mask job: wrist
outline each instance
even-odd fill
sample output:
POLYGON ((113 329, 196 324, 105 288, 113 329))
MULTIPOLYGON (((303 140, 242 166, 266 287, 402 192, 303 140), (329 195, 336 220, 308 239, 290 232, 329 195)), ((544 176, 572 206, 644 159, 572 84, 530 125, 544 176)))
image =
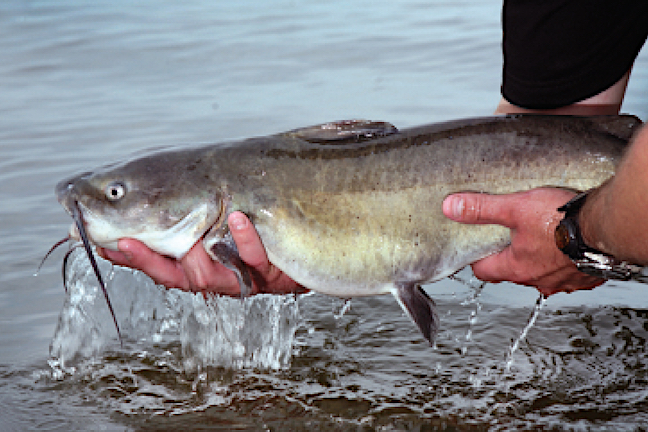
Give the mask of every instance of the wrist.
POLYGON ((602 242, 593 240, 591 235, 594 231, 592 222, 597 221, 594 209, 598 200, 593 199, 588 211, 586 205, 594 191, 588 191, 578 195, 557 210, 565 214, 556 229, 555 234, 556 245, 564 254, 568 256, 580 271, 589 275, 604 279, 625 280, 631 279, 643 282, 648 282, 648 269, 638 265, 621 260, 597 247, 602 242), (583 225, 588 226, 587 237, 584 236, 583 225))
POLYGON ((604 227, 600 222, 605 220, 605 214, 600 212, 604 198, 603 189, 601 185, 600 187, 588 191, 587 197, 583 204, 578 212, 578 218, 581 235, 584 243, 602 252, 613 255, 615 251, 611 248, 605 240, 605 234, 604 227))

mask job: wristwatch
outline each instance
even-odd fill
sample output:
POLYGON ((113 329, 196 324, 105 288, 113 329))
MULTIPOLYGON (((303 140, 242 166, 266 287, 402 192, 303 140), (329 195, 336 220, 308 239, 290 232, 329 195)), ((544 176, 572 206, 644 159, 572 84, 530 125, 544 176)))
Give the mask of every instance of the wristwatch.
POLYGON ((613 256, 586 245, 582 237, 578 220, 579 212, 586 200, 590 191, 586 191, 576 196, 557 210, 566 214, 555 230, 555 239, 557 247, 572 260, 579 270, 587 274, 597 277, 610 280, 634 280, 648 284, 648 268, 617 259, 613 256))

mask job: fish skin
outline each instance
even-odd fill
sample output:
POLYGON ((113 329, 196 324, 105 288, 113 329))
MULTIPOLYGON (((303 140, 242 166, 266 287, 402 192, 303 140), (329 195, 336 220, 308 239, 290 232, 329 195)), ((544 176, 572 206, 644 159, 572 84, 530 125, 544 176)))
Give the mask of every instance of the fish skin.
POLYGON ((432 344, 439 325, 434 302, 420 288, 421 284, 443 279, 470 263, 502 249, 510 240, 508 228, 492 225, 464 225, 449 220, 442 214, 442 201, 448 194, 463 191, 506 193, 547 186, 584 190, 597 186, 612 175, 631 134, 641 122, 633 116, 589 117, 519 115, 472 119, 422 126, 400 131, 383 122, 331 123, 243 141, 161 152, 74 177, 57 185, 58 199, 68 210, 72 201, 79 204, 90 240, 99 246, 115 249, 118 238, 136 237, 158 252, 180 259, 200 237, 213 258, 222 261, 238 273, 240 283, 245 286, 246 270, 237 253, 226 225, 227 215, 236 209, 245 212, 255 224, 271 262, 296 281, 315 291, 344 298, 392 293, 432 344), (106 188, 119 184, 126 190, 123 197, 114 201, 106 198, 106 188), (345 123, 345 135, 339 139, 331 138, 330 129, 345 123), (185 221, 185 231, 174 233, 177 222, 185 221), (318 128, 326 131, 319 140, 318 128))

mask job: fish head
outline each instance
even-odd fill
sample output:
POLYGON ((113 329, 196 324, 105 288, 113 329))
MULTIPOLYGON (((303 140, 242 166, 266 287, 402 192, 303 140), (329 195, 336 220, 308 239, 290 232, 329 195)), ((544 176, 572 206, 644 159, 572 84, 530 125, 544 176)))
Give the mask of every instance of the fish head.
POLYGON ((59 201, 75 221, 70 230, 70 237, 79 239, 86 235, 89 242, 101 247, 116 250, 118 240, 122 238, 133 238, 141 241, 156 252, 179 259, 215 224, 224 220, 223 193, 217 188, 209 186, 208 176, 194 165, 192 169, 188 169, 186 155, 179 152, 168 152, 137 159, 126 163, 113 165, 93 172, 87 172, 60 182, 56 187, 56 194, 59 201))

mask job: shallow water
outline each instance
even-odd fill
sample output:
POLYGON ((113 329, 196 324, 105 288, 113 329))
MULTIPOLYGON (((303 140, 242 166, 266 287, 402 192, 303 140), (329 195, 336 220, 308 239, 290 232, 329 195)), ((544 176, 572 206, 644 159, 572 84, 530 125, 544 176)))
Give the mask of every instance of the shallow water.
MULTIPOLYGON (((54 198, 53 185, 62 178, 150 147, 169 144, 207 142, 271 133, 337 119, 364 118, 389 121, 400 127, 491 113, 499 98, 500 51, 499 2, 404 1, 381 4, 365 1, 177 2, 166 1, 110 2, 4 0, 0 5, 0 226, 0 430, 171 430, 182 429, 263 430, 509 430, 516 429, 633 430, 646 423, 646 352, 648 296, 638 284, 609 284, 593 291, 550 297, 510 360, 507 356, 531 316, 537 295, 533 290, 504 284, 486 286, 478 297, 474 289, 450 280, 427 287, 442 311, 442 331, 435 349, 428 348, 391 298, 356 299, 342 315, 343 302, 317 295, 253 300, 246 305, 228 301, 205 303, 188 295, 160 290, 141 277, 103 264, 126 341, 120 347, 110 317, 82 258, 74 261, 75 276, 67 297, 63 290, 59 264, 63 253, 57 252, 36 278, 32 276, 46 250, 65 233, 70 222, 54 198)), ((644 51, 636 63, 623 111, 648 119, 648 58, 644 51)))

